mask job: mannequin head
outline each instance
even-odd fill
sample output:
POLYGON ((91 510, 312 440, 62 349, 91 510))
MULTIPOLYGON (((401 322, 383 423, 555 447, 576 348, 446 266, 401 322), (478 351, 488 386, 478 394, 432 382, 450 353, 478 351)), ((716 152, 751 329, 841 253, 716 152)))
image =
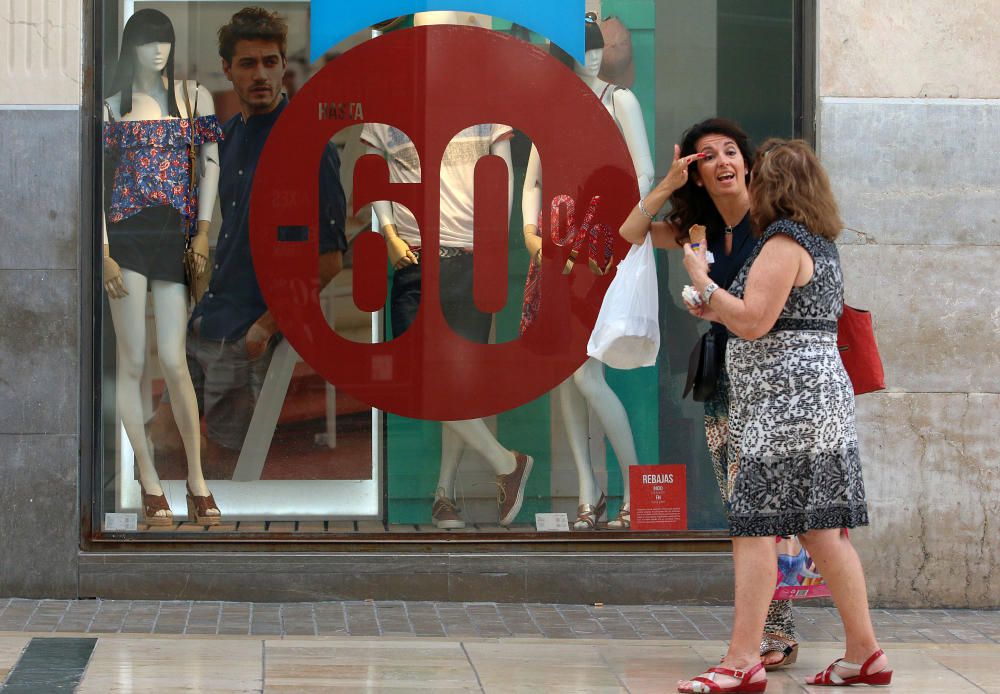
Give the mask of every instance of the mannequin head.
POLYGON ((451 11, 428 11, 415 14, 413 20, 414 26, 447 25, 454 25, 475 26, 488 29, 492 28, 492 19, 487 15, 475 13, 451 11))
POLYGON ((136 73, 144 71, 159 72, 167 78, 168 112, 170 116, 180 117, 173 86, 174 80, 174 63, 175 33, 170 19, 160 11, 153 9, 143 9, 136 12, 130 17, 123 30, 121 48, 113 82, 111 92, 120 94, 119 112, 124 116, 132 110, 132 92, 136 73))
POLYGON ((579 64, 572 57, 556 44, 550 44, 550 53, 582 77, 586 78, 591 76, 596 77, 600 69, 603 56, 604 40, 601 30, 597 23, 597 17, 594 13, 590 12, 585 15, 585 64, 579 64), (596 66, 593 65, 596 59, 596 66))

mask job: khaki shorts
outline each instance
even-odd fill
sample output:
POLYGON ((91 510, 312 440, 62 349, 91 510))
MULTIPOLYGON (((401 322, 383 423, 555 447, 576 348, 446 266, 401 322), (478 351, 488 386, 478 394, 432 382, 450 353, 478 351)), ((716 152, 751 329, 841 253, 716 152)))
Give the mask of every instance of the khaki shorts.
POLYGON ((247 355, 245 336, 235 341, 226 342, 204 339, 198 336, 196 330, 188 330, 186 347, 188 366, 197 396, 199 411, 205 418, 208 437, 214 442, 230 449, 239 450, 243 445, 270 361, 279 338, 272 339, 268 347, 260 357, 251 361, 247 355))

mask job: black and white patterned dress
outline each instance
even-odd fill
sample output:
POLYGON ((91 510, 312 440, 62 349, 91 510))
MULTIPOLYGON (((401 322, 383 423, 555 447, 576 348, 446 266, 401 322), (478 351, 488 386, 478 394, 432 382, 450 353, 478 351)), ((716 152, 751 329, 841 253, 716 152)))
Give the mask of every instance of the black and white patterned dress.
POLYGON ((771 332, 755 341, 730 336, 726 358, 731 386, 729 468, 735 472, 728 504, 731 536, 767 536, 800 534, 812 529, 849 528, 869 523, 855 425, 854 393, 837 348, 837 321, 843 308, 843 279, 836 244, 808 231, 802 224, 782 219, 769 226, 729 291, 739 299, 743 296, 749 271, 765 243, 776 234, 786 234, 802 246, 814 259, 814 275, 805 286, 793 289, 771 332))

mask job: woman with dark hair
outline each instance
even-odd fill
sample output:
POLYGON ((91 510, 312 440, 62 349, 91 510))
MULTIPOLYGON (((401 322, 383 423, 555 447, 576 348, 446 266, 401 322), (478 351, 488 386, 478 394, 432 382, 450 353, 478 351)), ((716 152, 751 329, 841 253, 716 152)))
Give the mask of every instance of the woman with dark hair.
POLYGON ((767 602, 774 591, 774 536, 797 535, 826 580, 844 624, 846 655, 806 682, 817 686, 888 685, 893 675, 876 639, 869 614, 863 568, 845 530, 869 523, 855 425, 854 394, 837 349, 837 324, 843 308, 843 278, 835 240, 843 228, 828 178, 808 144, 802 141, 769 140, 762 148, 753 169, 750 199, 754 228, 761 231, 759 243, 727 291, 711 279, 704 252, 685 243, 685 267, 702 301, 687 306, 693 315, 725 325, 731 336, 725 364, 731 381, 731 426, 727 457, 736 470, 729 500, 729 523, 733 544, 736 592, 732 639, 721 665, 678 685, 678 692, 764 692, 767 680, 757 647, 764 625, 767 602))
MULTIPOLYGON (((708 251, 715 258, 709 271, 713 282, 727 289, 756 246, 751 230, 748 182, 754 155, 748 136, 737 124, 725 119, 713 118, 695 124, 684 133, 681 145, 675 145, 674 161, 667 175, 633 210, 621 229, 621 236, 635 244, 642 243, 647 233, 652 234, 654 246, 680 250, 694 224, 705 226, 708 251), (670 201, 670 213, 661 221, 657 212, 670 201)), ((713 393, 704 403, 706 440, 723 501, 728 504, 732 480, 736 473, 735 465, 727 464, 729 381, 723 362, 728 334, 724 325, 716 322, 709 327, 720 357, 718 378, 713 393)), ((768 670, 796 662, 798 647, 790 601, 774 601, 769 612, 766 629, 760 645, 760 653, 768 670)))
POLYGON ((194 273, 203 273, 208 255, 208 233, 217 192, 219 171, 216 143, 223 137, 210 93, 193 82, 174 79, 175 32, 169 18, 158 10, 142 9, 131 16, 126 24, 111 95, 104 103, 104 147, 115 163, 104 232, 103 278, 108 297, 117 346, 117 407, 138 467, 143 523, 160 526, 173 524, 173 515, 155 468, 144 426, 140 383, 146 357, 146 294, 150 292, 155 317, 157 354, 187 458, 187 502, 193 522, 217 525, 221 515, 202 474, 198 404, 186 360, 185 339, 188 310, 184 263, 188 244, 194 273))

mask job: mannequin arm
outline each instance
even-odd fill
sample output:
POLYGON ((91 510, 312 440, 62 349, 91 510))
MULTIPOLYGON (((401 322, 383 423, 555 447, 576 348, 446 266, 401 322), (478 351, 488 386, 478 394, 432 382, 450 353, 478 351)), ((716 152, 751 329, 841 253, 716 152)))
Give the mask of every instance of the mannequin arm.
POLYGON ((523 231, 525 245, 531 257, 538 259, 542 246, 542 240, 538 233, 537 221, 542 207, 542 173, 540 163, 540 157, 536 147, 532 145, 526 170, 526 174, 522 194, 522 201, 523 231))
POLYGON ((491 147, 491 154, 501 157, 505 162, 507 166, 508 176, 508 216, 513 206, 514 179, 510 140, 508 136, 494 143, 491 147))
MULTIPOLYGON (((373 208, 379 221, 381 231, 386 241, 389 260, 395 270, 401 269, 419 262, 406 242, 397 235, 392 203, 388 201, 377 201, 373 203, 373 208)), ((388 157, 384 151, 376 147, 368 145, 366 154, 374 154, 382 157, 388 161, 388 157)))
MULTIPOLYGON (((120 299, 128 295, 120 267, 111 257, 107 231, 106 214, 102 209, 102 282, 105 287, 110 299, 120 299)), ((111 106, 105 101, 105 107, 102 111, 105 124, 112 119, 111 106)))
MULTIPOLYGON (((199 149, 199 167, 200 171, 199 186, 199 198, 198 217, 200 234, 202 221, 211 222, 218 191, 220 169, 218 149, 218 142, 203 143, 199 149)), ((196 115, 201 116, 215 115, 214 104, 211 94, 204 86, 199 86, 197 98, 198 105, 196 115)))
POLYGON ((651 189, 654 175, 654 167, 650 153, 647 135, 640 105, 636 97, 630 90, 621 89, 614 92, 615 113, 618 120, 632 160, 638 182, 640 196, 645 197, 651 189))

